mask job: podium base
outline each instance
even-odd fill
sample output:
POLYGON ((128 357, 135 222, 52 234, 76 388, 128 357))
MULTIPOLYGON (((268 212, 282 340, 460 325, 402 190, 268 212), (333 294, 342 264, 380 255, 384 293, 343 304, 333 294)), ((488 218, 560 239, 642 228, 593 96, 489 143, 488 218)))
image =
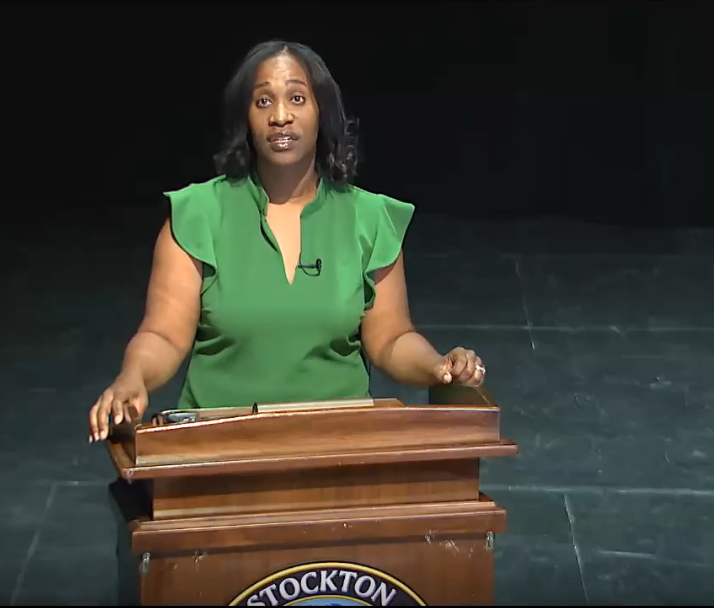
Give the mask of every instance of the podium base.
POLYGON ((482 492, 477 500, 330 509, 317 509, 274 513, 152 520, 149 483, 141 482, 128 483, 120 478, 109 487, 118 525, 119 602, 123 605, 348 606, 493 605, 493 536, 505 530, 505 512, 482 492))

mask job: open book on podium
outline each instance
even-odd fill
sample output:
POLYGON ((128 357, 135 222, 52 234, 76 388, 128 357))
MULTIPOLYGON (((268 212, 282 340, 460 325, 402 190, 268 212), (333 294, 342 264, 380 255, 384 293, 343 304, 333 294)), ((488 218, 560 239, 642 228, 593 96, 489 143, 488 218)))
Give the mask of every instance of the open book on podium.
POLYGON ((492 605, 494 574, 493 535, 505 531, 505 511, 479 489, 479 459, 515 455, 518 446, 500 436, 500 409, 483 389, 446 386, 430 390, 430 405, 409 406, 392 399, 256 405, 252 407, 163 412, 147 424, 115 426, 106 445, 119 477, 109 488, 118 520, 119 600, 124 605, 326 606, 331 605, 405 606, 492 605))

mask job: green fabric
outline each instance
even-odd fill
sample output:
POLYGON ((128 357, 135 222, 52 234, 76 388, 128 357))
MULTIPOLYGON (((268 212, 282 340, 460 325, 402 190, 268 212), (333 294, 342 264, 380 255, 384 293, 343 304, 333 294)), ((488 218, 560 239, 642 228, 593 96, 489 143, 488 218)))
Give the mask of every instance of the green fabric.
POLYGON ((254 177, 239 181, 219 177, 166 194, 171 203, 172 232, 181 248, 204 264, 200 319, 185 382, 179 400, 178 408, 208 408, 251 405, 257 403, 368 397, 370 380, 362 358, 359 328, 364 312, 373 304, 375 292, 372 273, 395 262, 414 211, 412 205, 354 187, 339 192, 321 183, 317 196, 302 212, 302 264, 314 264, 317 257, 323 261, 320 275, 313 269, 297 269, 292 286, 287 281, 280 252, 265 218, 267 195, 254 177))

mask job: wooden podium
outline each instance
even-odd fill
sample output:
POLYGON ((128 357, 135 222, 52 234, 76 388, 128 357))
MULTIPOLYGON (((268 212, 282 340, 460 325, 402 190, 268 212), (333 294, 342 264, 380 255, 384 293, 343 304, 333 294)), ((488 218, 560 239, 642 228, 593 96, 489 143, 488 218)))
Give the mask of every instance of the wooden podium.
POLYGON ((410 406, 393 399, 262 405, 242 409, 196 410, 186 413, 197 420, 170 424, 161 416, 144 425, 115 427, 106 445, 120 478, 109 487, 118 522, 119 601, 123 605, 354 606, 492 605, 494 580, 493 535, 505 531, 506 513, 478 488, 480 458, 515 455, 518 446, 500 437, 500 409, 482 388, 440 387, 430 390, 429 406, 410 406))

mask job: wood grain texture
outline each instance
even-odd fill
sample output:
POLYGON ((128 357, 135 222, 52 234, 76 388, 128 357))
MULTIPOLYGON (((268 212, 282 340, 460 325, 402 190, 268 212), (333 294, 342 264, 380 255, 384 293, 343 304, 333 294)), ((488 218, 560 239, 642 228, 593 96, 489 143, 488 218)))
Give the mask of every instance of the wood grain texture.
POLYGON ((235 476, 181 477, 158 478, 153 481, 153 519, 194 517, 207 515, 260 514, 289 510, 302 511, 321 507, 327 502, 334 508, 370 506, 475 500, 479 498, 478 459, 449 461, 423 462, 417 467, 405 462, 383 465, 353 466, 316 469, 307 474, 301 471, 277 472, 269 477, 261 473, 235 476))

